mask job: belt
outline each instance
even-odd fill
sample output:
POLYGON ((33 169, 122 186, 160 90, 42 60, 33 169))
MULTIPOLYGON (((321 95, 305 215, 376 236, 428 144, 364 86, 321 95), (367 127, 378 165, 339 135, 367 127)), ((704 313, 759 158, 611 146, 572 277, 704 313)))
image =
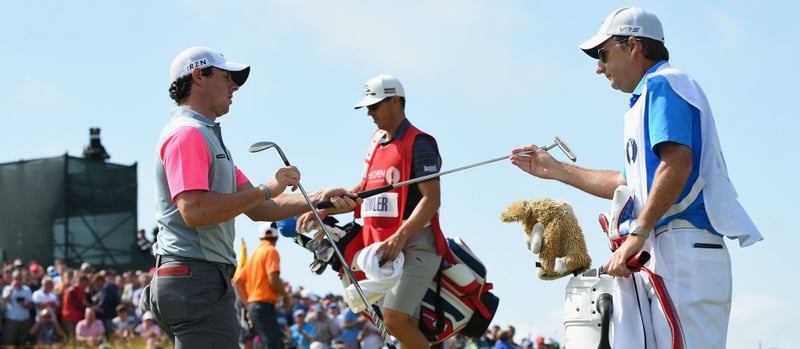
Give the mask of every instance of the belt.
POLYGON ((662 233, 666 232, 672 229, 697 229, 697 227, 687 220, 681 219, 675 219, 664 225, 654 228, 654 235, 658 235, 662 233))
POLYGON ((232 276, 236 268, 231 264, 215 262, 210 261, 185 257, 168 255, 156 255, 156 266, 160 267, 164 264, 170 262, 176 262, 199 263, 212 264, 220 266, 222 269, 224 271, 232 276))

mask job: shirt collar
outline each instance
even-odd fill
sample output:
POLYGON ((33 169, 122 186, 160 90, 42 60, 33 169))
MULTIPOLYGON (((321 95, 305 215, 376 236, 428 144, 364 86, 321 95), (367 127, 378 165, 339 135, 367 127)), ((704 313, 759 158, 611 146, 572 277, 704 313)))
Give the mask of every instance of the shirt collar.
POLYGON ((187 107, 183 106, 178 106, 170 111, 172 117, 182 116, 191 118, 207 126, 213 127, 219 124, 208 119, 201 114, 187 107))
POLYGON ((647 76, 659 69, 663 64, 667 63, 667 61, 660 61, 647 70, 633 92, 630 101, 630 108, 634 105, 640 96, 643 90, 647 80, 647 76))
POLYGON ((388 138, 386 136, 381 140, 381 144, 384 145, 390 143, 393 139, 402 138, 408 129, 410 125, 410 121, 408 119, 404 119, 395 131, 391 138, 386 139, 388 138))

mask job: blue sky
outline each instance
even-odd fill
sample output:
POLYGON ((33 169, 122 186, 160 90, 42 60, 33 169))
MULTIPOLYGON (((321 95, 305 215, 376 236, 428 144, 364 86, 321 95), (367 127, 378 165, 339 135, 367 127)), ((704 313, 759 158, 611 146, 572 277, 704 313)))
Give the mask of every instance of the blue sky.
MULTIPOLYGON (((408 98, 407 117, 419 127, 437 137, 446 170, 510 153, 511 148, 530 143, 545 145, 558 135, 571 144, 582 167, 618 169, 622 165, 619 144, 628 96, 610 88, 607 80, 594 74, 595 63, 576 46, 594 33, 609 11, 632 3, 615 1, 406 1, 402 2, 318 1, 142 1, 126 2, 82 1, 16 1, 5 5, 0 20, 3 72, 0 101, 6 121, 0 162, 82 153, 90 127, 102 127, 102 142, 116 163, 139 165, 139 227, 153 228, 153 148, 172 104, 167 94, 169 63, 186 46, 203 45, 219 49, 230 59, 252 65, 250 79, 234 97, 231 113, 221 118, 224 136, 237 164, 255 182, 264 182, 282 163, 275 152, 247 153, 247 146, 268 139, 280 145, 291 162, 302 170, 305 189, 356 184, 364 155, 374 125, 363 110, 352 110, 366 80, 379 73, 391 73, 403 82, 408 98)), ((800 97, 794 87, 799 75, 790 62, 800 50, 795 20, 796 4, 740 1, 642 1, 635 4, 656 12, 662 21, 673 65, 691 74, 702 85, 712 105, 729 169, 742 201, 767 239, 745 250, 729 240, 734 272, 734 296, 728 344, 729 349, 795 347, 794 324, 800 323, 800 307, 792 294, 799 286, 791 272, 799 240, 790 218, 797 213, 798 186, 790 169, 790 132, 800 126, 791 101, 800 97)), ((499 222, 499 213, 516 200, 550 197, 571 203, 583 228, 594 266, 602 264, 610 254, 595 219, 607 208, 607 202, 555 182, 532 179, 508 163, 499 162, 442 177, 441 223, 447 235, 463 237, 486 265, 501 302, 495 320, 500 326, 515 325, 520 336, 545 335, 563 340, 562 317, 565 280, 543 281, 535 278, 535 256, 523 248, 521 225, 499 222)), ((309 272, 310 255, 282 239, 283 278, 323 293, 342 291, 334 274, 316 275, 309 272)), ((245 217, 237 220, 238 233, 253 250, 257 225, 245 217)))

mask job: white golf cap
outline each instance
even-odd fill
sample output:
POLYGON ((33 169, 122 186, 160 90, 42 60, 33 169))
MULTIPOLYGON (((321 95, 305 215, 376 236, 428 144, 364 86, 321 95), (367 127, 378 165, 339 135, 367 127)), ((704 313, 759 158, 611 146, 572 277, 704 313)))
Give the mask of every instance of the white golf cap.
POLYGON ((386 74, 380 74, 368 80, 365 85, 364 96, 353 108, 357 109, 377 103, 388 97, 397 96, 405 97, 404 89, 401 83, 397 79, 390 75, 386 74))
POLYGON ((278 237, 278 230, 276 227, 272 226, 272 223, 263 223, 259 225, 258 232, 259 239, 276 238, 278 237))
POLYGON ((250 66, 243 64, 229 61, 219 52, 208 47, 194 46, 184 50, 176 56, 172 62, 170 69, 170 82, 173 82, 179 78, 191 74, 194 68, 203 69, 209 67, 214 67, 231 72, 231 76, 233 80, 237 85, 242 86, 248 78, 250 70, 250 66))
POLYGON ((593 36, 579 45, 580 49, 593 58, 597 59, 598 56, 596 48, 612 36, 625 36, 644 37, 664 42, 664 38, 663 29, 660 21, 655 14, 646 11, 638 7, 625 7, 616 10, 609 14, 602 23, 597 33, 593 36))

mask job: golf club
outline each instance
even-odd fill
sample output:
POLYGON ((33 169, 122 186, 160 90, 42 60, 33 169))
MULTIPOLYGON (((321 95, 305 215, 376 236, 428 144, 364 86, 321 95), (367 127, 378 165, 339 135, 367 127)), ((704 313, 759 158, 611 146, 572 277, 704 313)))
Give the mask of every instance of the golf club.
MULTIPOLYGON (((425 181, 448 174, 475 167, 503 160, 510 157, 507 155, 464 166, 446 171, 436 173, 400 182, 361 192, 357 194, 359 198, 365 198, 391 190, 400 187, 425 181)), ((571 148, 559 137, 555 137, 553 144, 540 148, 547 151, 557 146, 571 161, 575 162, 577 158, 571 148)), ((334 207, 328 199, 318 203, 316 207, 320 209, 334 207)), ((526 151, 517 154, 531 153, 533 151, 526 151)), ((258 143, 251 146, 251 153, 253 148, 258 143)))
MULTIPOLYGON (((379 331, 384 342, 390 349, 396 348, 389 337, 381 316, 371 306, 367 296, 359 284, 341 251, 332 243, 332 249, 343 265, 343 269, 352 282, 359 296, 366 306, 366 309, 379 331)), ((303 195, 320 227, 324 232, 329 242, 335 241, 312 201, 298 180, 298 187, 303 195)), ((276 143, 267 141, 253 143, 248 149, 249 152, 254 153, 272 148, 276 149, 285 165, 291 167, 290 163, 282 150, 276 143)), ((328 199, 329 207, 333 207, 328 199)))

